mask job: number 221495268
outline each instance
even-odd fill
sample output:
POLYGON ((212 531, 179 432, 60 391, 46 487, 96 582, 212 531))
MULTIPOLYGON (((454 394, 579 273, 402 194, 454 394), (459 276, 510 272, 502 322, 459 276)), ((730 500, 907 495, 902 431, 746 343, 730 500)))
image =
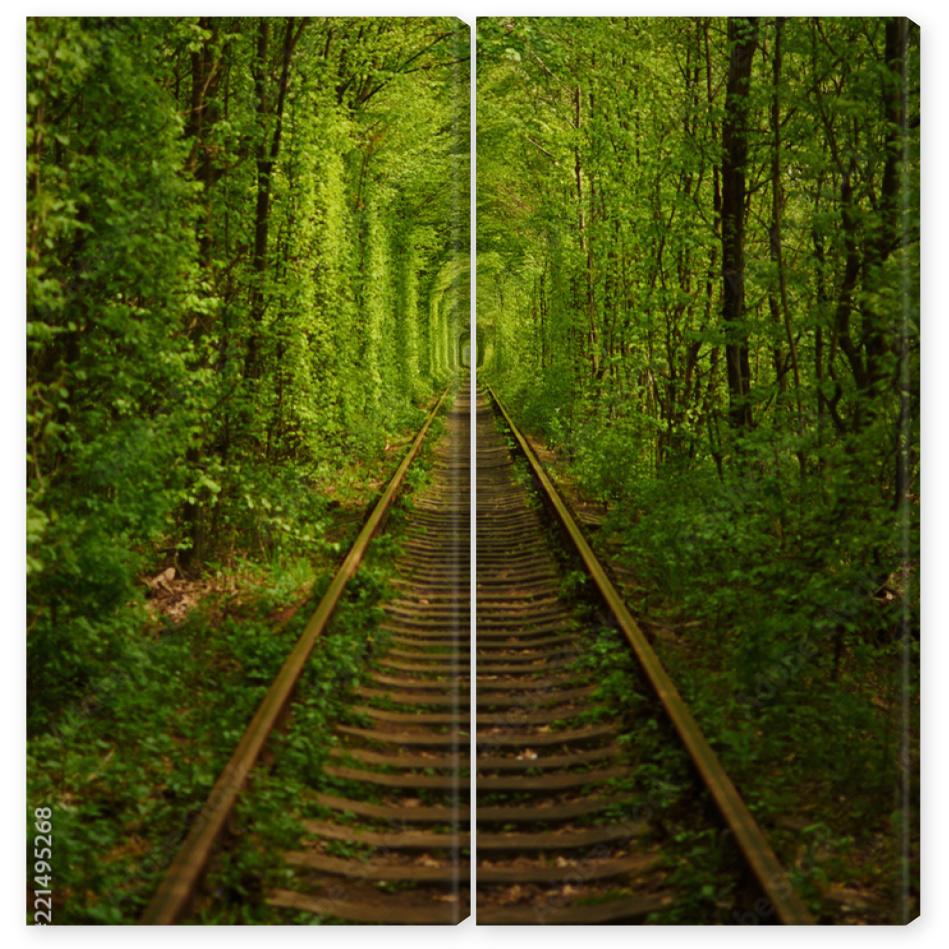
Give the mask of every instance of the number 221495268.
POLYGON ((35 832, 33 839, 33 919, 35 924, 44 925, 52 923, 52 896, 51 881, 52 869, 51 865, 52 851, 52 810, 48 807, 38 807, 34 810, 35 832))

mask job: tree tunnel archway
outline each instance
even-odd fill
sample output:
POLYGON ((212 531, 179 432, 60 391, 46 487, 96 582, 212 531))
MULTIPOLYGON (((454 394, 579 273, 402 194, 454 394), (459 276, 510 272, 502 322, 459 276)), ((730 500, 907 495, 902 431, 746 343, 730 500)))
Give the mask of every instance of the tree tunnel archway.
POLYGON ((460 333, 457 340, 458 364, 464 368, 481 367, 483 363, 482 357, 484 352, 483 334, 480 326, 475 327, 474 354, 472 359, 471 344, 471 334, 469 325, 460 333))
POLYGON ((429 300, 429 355, 431 376, 436 379, 443 378, 462 366, 460 338, 468 333, 466 329, 470 324, 470 259, 466 256, 457 256, 443 263, 434 279, 429 300))

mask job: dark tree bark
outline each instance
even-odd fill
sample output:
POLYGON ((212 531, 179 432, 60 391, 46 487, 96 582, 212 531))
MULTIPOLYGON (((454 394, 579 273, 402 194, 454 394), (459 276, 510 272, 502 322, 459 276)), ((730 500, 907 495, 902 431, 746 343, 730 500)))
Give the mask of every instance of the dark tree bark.
MULTIPOLYGON (((772 199, 772 213, 769 242, 771 259, 775 267, 775 279, 769 290, 769 302, 774 322, 783 327, 793 379, 796 410, 796 425, 799 436, 803 436, 804 423, 800 369, 796 342, 792 327, 783 254, 782 221, 784 198, 782 179, 781 97, 782 49, 784 18, 776 16, 772 65, 772 93, 770 121, 772 138, 771 173, 772 199)), ((775 345, 776 372, 782 393, 786 390, 787 361, 781 352, 781 346, 775 345)), ((803 451, 799 446, 797 453, 801 475, 804 476, 806 466, 803 451)))
MULTIPOLYGON (((894 17, 887 20, 885 48, 889 82, 885 92, 885 110, 887 121, 887 153, 882 182, 882 208, 884 217, 878 252, 882 262, 907 239, 906 224, 901 214, 903 201, 901 176, 902 164, 908 160, 908 101, 909 83, 907 53, 910 31, 916 27, 906 18, 894 17)), ((903 314, 896 340, 898 362, 897 383, 900 394, 895 430, 896 453, 893 504, 895 511, 905 504, 912 465, 911 457, 913 440, 910 425, 914 395, 909 363, 911 348, 906 329, 906 318, 903 314)))
MULTIPOLYGON (((884 53, 887 74, 883 92, 883 111, 886 123, 885 155, 878 208, 879 220, 875 240, 869 241, 865 253, 869 281, 881 281, 880 271, 900 241, 900 169, 906 130, 905 85, 905 61, 909 20, 902 17, 891 17, 886 20, 884 53)), ((873 304, 864 306, 862 342, 865 353, 865 377, 863 386, 868 402, 872 402, 884 377, 883 361, 888 347, 886 327, 889 321, 886 313, 879 313, 873 304)), ((873 415, 872 403, 865 415, 873 415)))
POLYGON ((268 95, 269 19, 261 16, 259 24, 255 78, 258 117, 262 128, 266 129, 272 116, 273 130, 268 144, 266 135, 262 135, 257 150, 257 191, 255 216, 253 264, 256 280, 251 305, 252 324, 245 363, 245 378, 255 378, 259 372, 259 327, 263 319, 265 304, 264 281, 266 271, 273 170, 279 155, 284 107, 289 84, 290 65, 294 49, 306 21, 295 28, 295 18, 288 17, 285 25, 276 100, 272 105, 268 95))
POLYGON ((747 331, 744 325, 744 230, 746 165, 748 157, 748 97, 753 56, 757 41, 757 18, 728 18, 729 64, 723 125, 722 198, 721 223, 723 291, 723 317, 726 333, 726 358, 729 393, 729 417, 734 428, 745 430, 752 426, 752 416, 749 396, 751 380, 747 331))

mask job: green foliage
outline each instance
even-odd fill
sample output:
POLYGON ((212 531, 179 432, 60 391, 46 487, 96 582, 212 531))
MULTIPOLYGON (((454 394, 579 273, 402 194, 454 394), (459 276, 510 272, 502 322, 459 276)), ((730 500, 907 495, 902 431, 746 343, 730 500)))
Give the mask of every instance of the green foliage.
POLYGON ((467 29, 454 20, 326 18, 30 18, 27 30, 28 525, 30 729, 46 729, 59 709, 120 656, 142 621, 143 579, 170 565, 194 577, 208 564, 246 556, 280 559, 319 547, 329 505, 382 454, 391 435, 417 423, 419 411, 458 363, 449 345, 468 316, 452 303, 451 286, 435 279, 467 248, 467 121, 467 29), (431 327, 426 314, 433 308, 451 314, 431 327))
POLYGON ((180 173, 185 155, 180 118, 149 70, 161 62, 159 31, 140 31, 127 20, 80 25, 71 19, 34 21, 28 33, 29 134, 28 281, 29 567, 31 697, 49 701, 81 685, 90 667, 109 655, 133 614, 123 615, 137 575, 170 525, 188 484, 187 474, 176 465, 197 423, 196 409, 205 378, 194 364, 183 326, 201 306, 194 260, 192 185, 180 173), (149 161, 132 161, 128 158, 142 139, 149 141, 149 161))
POLYGON ((913 735, 915 715, 893 698, 906 688, 912 706, 917 682, 919 497, 918 298, 919 236, 918 33, 901 18, 759 18, 752 25, 713 18, 509 18, 479 20, 479 329, 485 336, 485 372, 521 423, 555 448, 582 492, 604 503, 610 512, 600 534, 641 584, 642 612, 660 624, 682 620, 690 632, 658 641, 664 656, 740 785, 754 794, 766 818, 805 803, 831 813, 836 836, 891 834, 883 822, 895 799, 911 821, 914 805, 897 752, 897 734, 913 735), (738 47, 728 36, 755 36, 748 94, 725 98, 738 47), (724 191, 740 183, 742 231, 724 214, 724 191), (734 130, 747 137, 747 155, 735 164, 734 130), (744 289, 739 309, 725 289, 737 279, 744 289))

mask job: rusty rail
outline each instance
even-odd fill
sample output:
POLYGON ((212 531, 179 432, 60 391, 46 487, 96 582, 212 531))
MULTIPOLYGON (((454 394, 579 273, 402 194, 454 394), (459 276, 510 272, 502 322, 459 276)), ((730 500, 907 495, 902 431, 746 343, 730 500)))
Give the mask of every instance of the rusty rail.
POLYGON ((652 688, 685 747, 702 782, 709 791, 751 871, 774 908, 778 918, 783 924, 814 924, 814 920, 795 890, 766 837, 737 790, 664 667, 586 539, 532 448, 490 386, 485 386, 530 466, 534 477, 549 501, 633 651, 652 688))
POLYGON ((229 761, 224 767, 142 917, 141 923, 158 925, 175 923, 187 909, 240 792, 276 723, 288 704, 317 640, 327 625, 349 581, 356 572, 370 543, 399 491, 407 471, 417 455, 447 393, 447 388, 438 398, 399 466, 357 537, 330 585, 261 702, 229 761))

